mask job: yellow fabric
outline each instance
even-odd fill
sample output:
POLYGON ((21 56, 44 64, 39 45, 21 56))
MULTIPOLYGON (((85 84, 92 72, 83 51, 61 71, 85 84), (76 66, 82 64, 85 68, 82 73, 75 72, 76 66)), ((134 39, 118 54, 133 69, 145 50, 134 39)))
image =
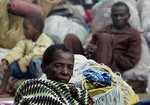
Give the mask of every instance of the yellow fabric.
POLYGON ((42 56, 47 47, 49 47, 52 43, 53 45, 53 42, 48 36, 43 33, 41 35, 36 42, 35 46, 33 46, 33 44, 31 40, 23 39, 17 43, 15 47, 12 49, 8 55, 6 55, 5 59, 7 59, 9 63, 10 64, 15 61, 18 60, 18 62, 19 66, 22 71, 22 72, 26 72, 27 71, 27 67, 29 64, 31 60, 31 59, 36 58, 42 58, 42 56))
POLYGON ((49 12, 51 12, 56 5, 60 3, 61 0, 26 0, 27 2, 36 4, 41 6, 43 10, 44 14, 43 20, 44 19, 45 19, 49 12))
POLYGON ((94 67, 99 69, 100 70, 104 70, 108 72, 112 77, 112 84, 114 85, 102 88, 96 88, 94 89, 92 85, 88 83, 86 79, 85 80, 84 79, 82 83, 84 88, 89 91, 89 93, 93 96, 95 96, 99 94, 102 94, 114 88, 112 87, 117 85, 121 88, 121 92, 124 97, 125 105, 128 105, 128 103, 131 105, 136 103, 139 102, 139 98, 132 89, 121 77, 117 79, 116 77, 116 73, 115 75, 110 68, 106 66, 102 66, 98 65, 100 66, 94 66, 94 67), (90 91, 89 89, 90 86, 90 91))
POLYGON ((102 94, 108 91, 113 88, 113 86, 109 86, 107 87, 94 89, 89 90, 89 93, 93 96, 95 96, 99 94, 102 94))
POLYGON ((14 47, 17 42, 21 40, 22 37, 23 39, 23 27, 22 29, 23 25, 22 27, 23 18, 19 17, 14 15, 8 14, 7 9, 7 0, 0 0, 0 8, 1 6, 0 13, 0 47, 6 48, 10 49, 14 47))
POLYGON ((61 0, 27 0, 27 2, 28 2, 32 3, 30 2, 35 3, 41 6, 44 12, 44 18, 46 18, 46 16, 47 16, 49 12, 51 12, 54 7, 58 4, 59 4, 61 0))
POLYGON ((60 3, 61 0, 26 0, 27 2, 37 4, 41 6, 43 10, 44 14, 44 18, 43 16, 44 20, 50 11, 51 12, 56 5, 60 3))
POLYGON ((48 13, 52 11, 52 9, 62 0, 40 0, 40 4, 44 11, 44 16, 45 18, 48 14, 48 13))

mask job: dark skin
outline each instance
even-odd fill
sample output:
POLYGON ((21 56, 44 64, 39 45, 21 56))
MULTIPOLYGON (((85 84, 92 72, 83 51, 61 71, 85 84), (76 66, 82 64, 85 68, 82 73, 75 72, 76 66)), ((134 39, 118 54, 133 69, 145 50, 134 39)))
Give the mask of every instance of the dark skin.
POLYGON ((36 42, 36 41, 39 37, 41 34, 42 33, 38 30, 40 30, 39 27, 35 27, 27 20, 26 19, 23 23, 24 33, 26 39, 30 39, 34 42, 36 42))
POLYGON ((53 80, 59 82, 68 83, 71 78, 73 74, 73 70, 74 60, 73 54, 68 52, 64 52, 61 50, 57 50, 56 52, 55 50, 55 54, 54 52, 52 56, 52 61, 51 63, 47 65, 44 63, 43 62, 41 66, 43 71, 46 75, 48 79, 53 80))
MULTIPOLYGON (((33 41, 33 42, 37 42, 36 41, 39 37, 41 33, 39 27, 35 27, 30 23, 26 20, 23 22, 24 34, 25 38, 33 41)), ((7 60, 3 59, 1 64, 3 68, 7 68, 9 64, 7 60)))
MULTIPOLYGON (((25 38, 28 39, 32 40, 33 42, 37 42, 36 41, 39 37, 41 35, 41 31, 40 31, 39 27, 34 27, 29 21, 25 20, 24 19, 23 25, 25 38)), ((10 65, 8 61, 5 59, 4 58, 1 62, 1 65, 4 70, 4 74, 1 87, 0 90, 0 91, 5 92, 6 90, 6 86, 10 77, 10 69, 9 65, 10 65)))
MULTIPOLYGON (((130 15, 128 11, 127 12, 127 7, 125 6, 120 6, 113 8, 111 12, 111 16, 112 20, 113 28, 115 31, 122 29, 128 25, 128 21, 130 17, 130 15)), ((91 41, 90 44, 88 44, 85 50, 85 55, 87 58, 91 58, 91 57, 94 53, 95 51, 96 53, 97 47, 97 46, 95 42, 91 41)))
POLYGON ((112 18, 114 28, 116 28, 118 30, 123 29, 128 23, 128 19, 129 21, 130 16, 129 12, 128 12, 126 7, 124 6, 119 6, 113 9, 112 10, 111 18, 112 18))

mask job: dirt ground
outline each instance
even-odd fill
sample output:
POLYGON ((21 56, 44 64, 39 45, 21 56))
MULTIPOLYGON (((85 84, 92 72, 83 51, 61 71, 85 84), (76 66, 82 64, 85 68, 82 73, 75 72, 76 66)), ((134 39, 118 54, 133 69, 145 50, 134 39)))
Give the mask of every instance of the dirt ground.
POLYGON ((0 102, 3 101, 10 101, 14 100, 14 97, 0 97, 0 102))

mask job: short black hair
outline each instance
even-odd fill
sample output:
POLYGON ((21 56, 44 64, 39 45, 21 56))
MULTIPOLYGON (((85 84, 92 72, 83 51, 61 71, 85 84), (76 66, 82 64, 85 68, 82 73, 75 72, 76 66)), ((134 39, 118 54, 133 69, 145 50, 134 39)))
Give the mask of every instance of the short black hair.
POLYGON ((127 7, 126 8, 126 12, 129 13, 130 13, 130 11, 128 5, 124 2, 116 2, 116 3, 112 5, 111 9, 111 13, 116 7, 123 6, 127 7))
MULTIPOLYGON (((45 64, 47 65, 50 64, 52 61, 53 60, 52 57, 53 57, 53 55, 56 51, 60 50, 64 52, 71 53, 72 55, 74 55, 73 51, 69 47, 64 44, 54 44, 49 46, 45 51, 43 55, 43 58, 42 61, 45 64)), ((73 56, 74 57, 74 56, 73 56)))
POLYGON ((24 18, 24 21, 29 21, 27 22, 32 23, 30 24, 34 27, 39 27, 41 33, 43 30, 44 26, 44 22, 41 17, 36 14, 31 14, 24 18))

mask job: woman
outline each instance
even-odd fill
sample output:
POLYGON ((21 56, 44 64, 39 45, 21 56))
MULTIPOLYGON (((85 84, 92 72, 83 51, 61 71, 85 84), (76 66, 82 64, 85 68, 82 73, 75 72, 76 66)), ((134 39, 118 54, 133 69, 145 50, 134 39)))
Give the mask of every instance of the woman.
POLYGON ((25 81, 20 87, 17 92, 14 101, 16 105, 22 104, 20 105, 33 104, 39 104, 37 105, 43 104, 62 105, 66 104, 73 105, 93 105, 93 102, 91 97, 87 91, 77 88, 72 84, 68 84, 69 81, 73 74, 74 57, 73 53, 66 45, 62 44, 54 44, 47 48, 47 49, 44 53, 42 62, 41 66, 43 71, 46 75, 48 80, 38 79, 33 79, 25 81))

